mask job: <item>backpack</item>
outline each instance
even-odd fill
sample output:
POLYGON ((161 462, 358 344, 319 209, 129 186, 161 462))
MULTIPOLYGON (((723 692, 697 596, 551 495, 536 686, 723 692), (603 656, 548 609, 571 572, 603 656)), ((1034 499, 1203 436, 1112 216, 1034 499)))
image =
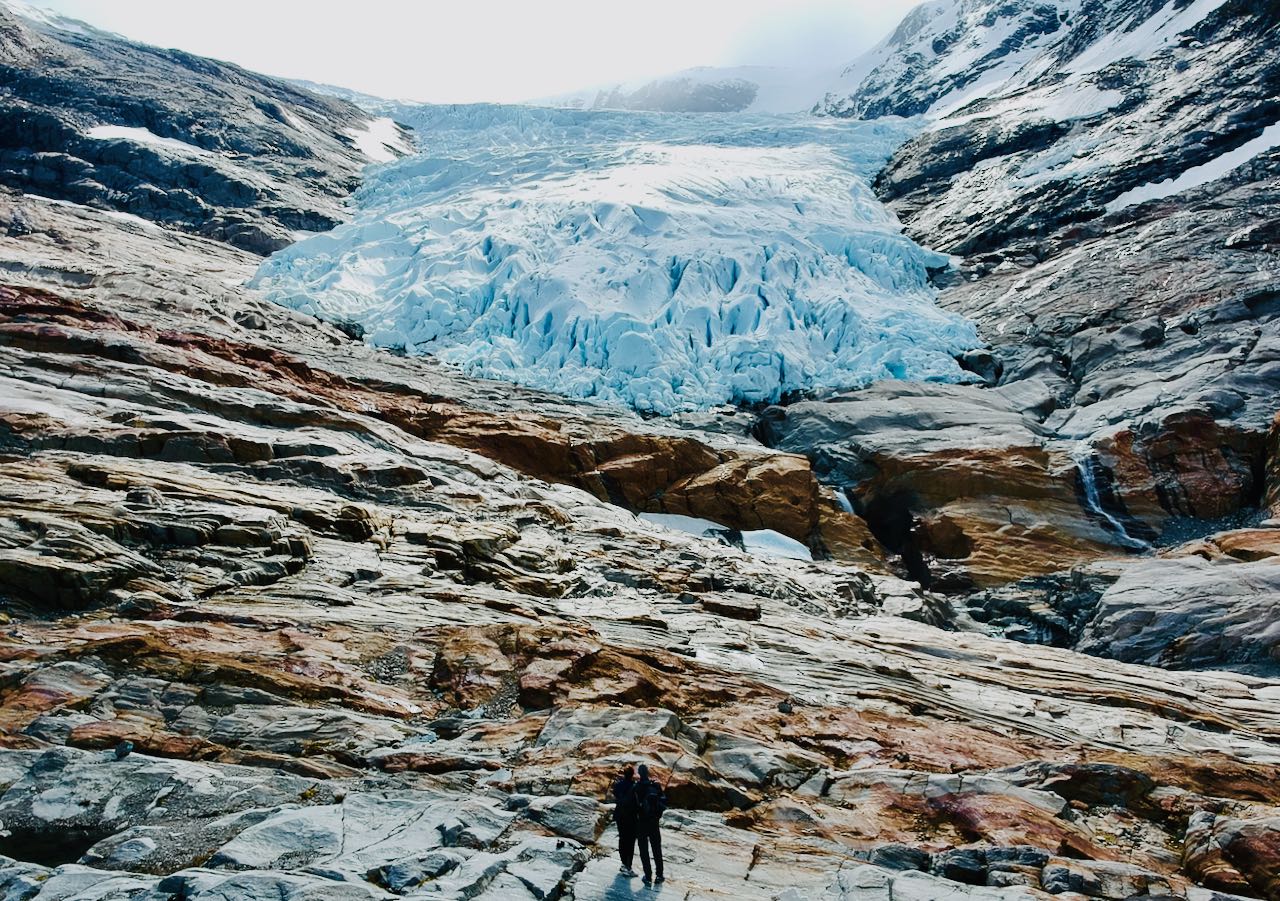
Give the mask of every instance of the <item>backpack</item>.
POLYGON ((613 792, 618 812, 625 815, 634 815, 636 811, 637 792, 636 791, 637 783, 619 779, 613 785, 613 792))
POLYGON ((641 819, 655 821, 659 819, 667 807, 665 796, 661 788, 656 782, 651 781, 647 783, 638 783, 637 788, 638 811, 641 819))

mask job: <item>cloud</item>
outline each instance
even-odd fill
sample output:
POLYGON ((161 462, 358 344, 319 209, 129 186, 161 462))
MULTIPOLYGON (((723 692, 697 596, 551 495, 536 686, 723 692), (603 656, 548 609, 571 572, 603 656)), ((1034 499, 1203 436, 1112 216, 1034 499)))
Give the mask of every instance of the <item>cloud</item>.
POLYGON ((227 60, 270 74, 328 82, 384 96, 437 102, 518 101, 604 83, 646 78, 697 65, 815 63, 838 67, 880 39, 913 3, 896 0, 650 0, 644 3, 577 0, 488 0, 483 4, 454 0, 414 3, 391 0, 225 0, 215 3, 160 0, 34 0, 39 4, 135 39, 227 60))

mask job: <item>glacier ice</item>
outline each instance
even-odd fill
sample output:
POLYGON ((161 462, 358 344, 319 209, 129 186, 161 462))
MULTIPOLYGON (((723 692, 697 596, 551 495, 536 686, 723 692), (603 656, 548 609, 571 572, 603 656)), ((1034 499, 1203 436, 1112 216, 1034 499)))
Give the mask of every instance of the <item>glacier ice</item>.
POLYGON ((878 202, 866 182, 918 125, 908 121, 840 122, 800 117, 673 115, 474 105, 400 108, 394 118, 417 129, 419 154, 375 169, 355 196, 353 221, 282 250, 263 263, 253 282, 277 302, 323 318, 359 322, 371 343, 433 355, 476 375, 664 414, 729 402, 770 402, 791 391, 859 386, 878 379, 965 380, 953 356, 980 343, 972 323, 938 308, 926 272, 948 261, 904 236, 895 217, 878 202))

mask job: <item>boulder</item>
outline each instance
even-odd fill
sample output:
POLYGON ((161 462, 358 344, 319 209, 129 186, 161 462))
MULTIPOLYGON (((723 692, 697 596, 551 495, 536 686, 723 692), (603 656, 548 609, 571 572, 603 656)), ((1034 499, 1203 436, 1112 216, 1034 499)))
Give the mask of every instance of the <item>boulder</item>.
POLYGON ((1274 901, 1280 898, 1280 817, 1270 816, 1243 819, 1225 815, 1216 815, 1209 811, 1199 811, 1191 816, 1183 846, 1183 867, 1200 884, 1212 889, 1243 895, 1254 895, 1274 901))
POLYGON ((1095 614, 1084 629, 1077 647, 1087 653, 1135 663, 1187 669, 1229 665, 1274 673, 1280 660, 1280 567, 1270 558, 1258 562, 1210 561, 1194 556, 1181 559, 1138 561, 1124 568, 1116 582, 1101 595, 1095 614))
POLYGON ((593 798, 572 795, 534 798, 516 795, 509 797, 507 803, 508 809, 517 810, 526 818, 543 826, 555 834, 588 845, 593 844, 603 830, 609 815, 607 809, 593 798))

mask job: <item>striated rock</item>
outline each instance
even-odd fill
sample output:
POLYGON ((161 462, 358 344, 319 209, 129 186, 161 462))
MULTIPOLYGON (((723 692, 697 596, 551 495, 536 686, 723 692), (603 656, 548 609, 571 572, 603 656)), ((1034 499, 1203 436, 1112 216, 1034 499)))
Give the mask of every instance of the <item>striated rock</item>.
POLYGON ((1096 612, 1083 631, 1078 646, 1083 651, 1127 661, 1182 668, 1196 668, 1225 664, 1274 673, 1277 662, 1277 625, 1280 621, 1280 611, 1272 600, 1280 596, 1280 568, 1267 558, 1259 562, 1209 562, 1196 556, 1184 559, 1145 561, 1125 568, 1117 581, 1100 596, 1096 612))
POLYGON ((702 605, 708 612, 733 619, 748 621, 755 621, 761 619, 761 608, 760 604, 749 598, 726 596, 722 595, 717 597, 709 597, 702 600, 702 605))
MULTIPOLYGON (((1208 636, 1226 620, 1219 653, 1241 651, 1255 672, 1163 670, 985 635, 964 611, 992 610, 985 627, 1005 632, 1024 622, 1069 646, 1113 581, 1150 563, 1145 585, 1205 568, 1257 578, 1270 558, 1265 525, 1157 556, 1120 556, 1059 576, 1090 536, 1109 556, 1122 545, 1102 515, 1082 501, 1071 448, 1104 435, 1094 423, 1041 422, 1058 397, 1052 360, 1035 376, 997 345, 1004 386, 891 386, 800 406, 819 443, 774 451, 749 439, 748 414, 719 429, 654 420, 461 377, 427 360, 380 355, 333 328, 264 304, 242 284, 253 259, 226 245, 0 191, 0 238, 12 287, 0 289, 0 547, 84 567, 90 590, 65 612, 32 587, 0 589, 0 820, 0 892, 86 899, 115 894, 198 899, 448 897, 526 899, 625 897, 635 890, 617 875, 607 787, 623 765, 645 762, 670 786, 664 833, 671 895, 743 898, 1045 898, 1048 879, 1113 891, 1137 887, 1203 901, 1227 889, 1191 887, 1198 866, 1255 897, 1280 782, 1275 682, 1263 670, 1266 623, 1234 600, 1180 632, 1161 622, 1141 652, 1208 667, 1208 636), (925 571, 1005 577, 1059 568, 972 607, 855 564, 763 558, 639 520, 631 510, 661 510, 677 483, 708 519, 791 522, 812 547, 874 549, 903 496, 925 571), (1021 539, 1004 511, 1016 508, 1055 534, 1021 539), (816 485, 816 473, 848 489, 864 520, 816 485), (114 582, 118 560, 140 562, 114 582)), ((1183 353, 1178 326, 1112 328, 1080 341, 1084 391, 1130 378, 1157 346, 1183 353)), ((1232 386, 1265 376, 1264 362, 1233 359, 1232 386)), ((1091 408, 1115 427, 1106 391, 1091 408)), ((1227 438, 1235 419, 1214 413, 1227 438)))
POLYGON ((1049 444, 1040 426, 997 393, 971 387, 881 383, 859 392, 767 410, 764 419, 768 440, 783 450, 808 452, 821 479, 846 487, 879 540, 899 554, 911 576, 949 590, 990 586, 1057 571, 1070 564, 1112 554, 1114 538, 1082 509, 1075 461, 1049 444))
POLYGON ((1198 811, 1191 816, 1184 843, 1183 862, 1186 869, 1198 882, 1210 888, 1245 895, 1273 899, 1280 895, 1280 822, 1274 817, 1240 820, 1206 811, 1198 811))
POLYGON ((1262 465, 1263 434, 1218 423, 1203 413, 1190 412, 1173 415, 1140 434, 1126 428, 1093 445, 1110 476, 1110 492, 1121 509, 1159 534, 1168 516, 1216 520, 1257 506, 1260 490, 1255 477, 1262 465))

